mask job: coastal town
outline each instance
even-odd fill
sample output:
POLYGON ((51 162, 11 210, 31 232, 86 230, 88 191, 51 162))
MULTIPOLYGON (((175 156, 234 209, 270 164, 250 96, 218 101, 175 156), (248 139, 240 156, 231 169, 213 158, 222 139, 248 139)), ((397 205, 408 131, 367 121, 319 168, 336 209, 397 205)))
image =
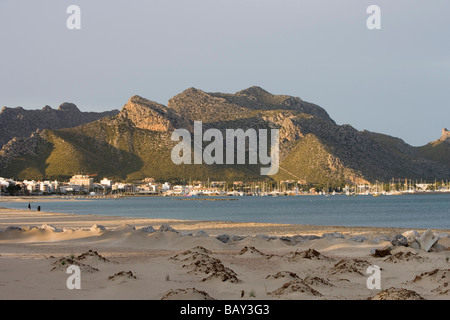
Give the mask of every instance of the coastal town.
POLYGON ((51 195, 72 196, 105 197, 134 196, 267 196, 294 195, 334 195, 338 194, 351 195, 391 195, 442 192, 450 192, 450 182, 446 180, 437 180, 430 182, 405 179, 393 179, 389 182, 383 183, 346 184, 340 187, 313 186, 302 181, 287 180, 283 181, 255 181, 251 182, 235 181, 187 181, 180 183, 161 182, 151 178, 147 178, 133 182, 113 181, 112 179, 104 178, 95 182, 95 175, 78 174, 73 176, 67 181, 48 180, 42 181, 28 180, 18 181, 0 177, 0 196, 44 196, 51 195))

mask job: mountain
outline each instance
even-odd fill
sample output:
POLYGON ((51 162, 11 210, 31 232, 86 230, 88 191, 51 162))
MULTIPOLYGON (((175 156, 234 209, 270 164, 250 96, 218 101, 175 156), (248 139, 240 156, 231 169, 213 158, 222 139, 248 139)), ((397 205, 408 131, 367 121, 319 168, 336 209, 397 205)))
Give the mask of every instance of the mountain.
POLYGON ((56 129, 73 127, 90 122, 94 121, 103 117, 117 114, 120 111, 116 110, 98 113, 94 112, 81 112, 73 103, 62 103, 57 110, 51 108, 50 106, 46 106, 40 110, 26 110, 21 107, 11 108, 3 107, 0 113, 0 148, 14 138, 28 137, 34 132, 38 130, 49 129, 56 129))
POLYGON ((438 140, 431 142, 424 146, 418 148, 419 153, 424 157, 431 159, 448 167, 450 167, 450 132, 445 128, 443 128, 441 137, 438 140))
POLYGON ((450 178, 450 144, 446 138, 422 147, 412 147, 400 139, 379 133, 359 131, 348 125, 337 125, 323 108, 296 97, 272 94, 259 87, 252 87, 232 94, 226 93, 210 93, 194 88, 190 88, 171 98, 166 106, 136 95, 130 98, 119 112, 75 127, 60 129, 49 128, 26 137, 15 138, 4 145, 0 152, 0 176, 19 178, 63 178, 81 172, 121 179, 135 180, 150 177, 163 180, 168 179, 258 180, 265 179, 302 181, 306 183, 337 186, 345 183, 387 181, 393 178, 423 179, 450 178), (275 176, 260 176, 260 165, 208 165, 204 164, 176 165, 171 162, 171 151, 177 143, 171 140, 172 130, 183 128, 193 132, 193 121, 202 121, 204 131, 215 127, 223 132, 227 129, 280 129, 280 170, 275 176))

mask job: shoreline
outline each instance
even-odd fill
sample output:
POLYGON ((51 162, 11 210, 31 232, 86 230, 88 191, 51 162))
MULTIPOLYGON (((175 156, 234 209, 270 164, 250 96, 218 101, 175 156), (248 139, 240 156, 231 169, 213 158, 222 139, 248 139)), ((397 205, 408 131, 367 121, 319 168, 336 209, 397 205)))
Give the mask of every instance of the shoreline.
MULTIPOLYGON (((285 222, 279 222, 274 219, 246 219, 241 217, 235 220, 229 217, 225 218, 229 220, 208 220, 209 217, 194 218, 193 220, 184 219, 184 216, 176 214, 169 218, 157 214, 155 218, 147 218, 147 215, 138 214, 134 216, 130 216, 124 215, 120 216, 115 213, 110 215, 101 212, 93 213, 89 210, 83 210, 83 213, 75 213, 71 210, 67 210, 63 213, 58 211, 58 206, 52 210, 45 208, 44 202, 62 202, 73 203, 77 201, 88 202, 105 200, 91 197, 76 197, 46 196, 32 196, 20 197, 4 197, 0 198, 0 208, 5 208, 5 210, 22 210, 28 212, 37 212, 34 206, 41 201, 41 213, 58 214, 62 215, 65 214, 70 216, 74 214, 82 216, 91 216, 90 220, 108 221, 130 221, 131 225, 135 221, 148 221, 145 223, 158 223, 162 221, 177 221, 179 225, 182 221, 186 225, 214 225, 212 229, 218 229, 218 225, 230 224, 239 225, 254 225, 265 226, 265 229, 275 229, 278 235, 283 230, 292 230, 291 234, 295 232, 299 233, 311 230, 325 229, 330 230, 358 230, 359 234, 366 233, 371 229, 375 232, 383 230, 391 230, 400 233, 413 229, 422 232, 429 229, 438 232, 450 232, 450 227, 447 225, 441 228, 441 224, 435 223, 429 225, 425 219, 422 223, 398 223, 391 226, 388 221, 385 223, 378 221, 378 225, 372 226, 368 223, 363 223, 360 225, 346 225, 344 221, 323 219, 316 224, 314 220, 309 219, 309 223, 297 223, 296 219, 291 219, 285 222), (20 206, 20 203, 24 203, 23 208, 11 208, 2 207, 2 203, 10 202, 13 207, 20 206), (25 204, 28 202, 33 206, 32 211, 28 211, 25 204)), ((203 196, 194 198, 179 196, 170 196, 171 200, 185 200, 189 202, 203 200, 206 202, 217 201, 236 202, 227 200, 238 200, 243 197, 228 198, 230 197, 203 196)), ((156 196, 135 196, 141 198, 151 198, 156 196)), ((336 195, 330 197, 339 197, 346 198, 346 195, 336 195)), ((126 200, 127 197, 113 200, 126 200)), ((315 195, 318 198, 325 196, 315 195)), ((365 195, 371 199, 373 197, 365 195)), ((410 220, 402 220, 406 222, 410 220)), ((109 201, 113 199, 106 199, 109 201)))
MULTIPOLYGON (((131 225, 137 228, 146 227, 150 225, 159 227, 163 224, 168 224, 182 232, 194 232, 201 230, 215 235, 232 231, 248 235, 265 234, 277 236, 293 236, 307 233, 311 235, 319 235, 326 232, 339 232, 348 235, 371 235, 383 233, 386 234, 400 234, 413 228, 386 227, 348 226, 326 225, 291 224, 250 222, 217 221, 197 220, 169 219, 114 216, 90 214, 76 214, 40 211, 42 212, 15 209, 11 209, 0 206, 0 231, 10 226, 26 227, 35 225, 50 224, 62 228, 90 228, 96 223, 108 228, 116 228, 125 225, 131 225)), ((424 232, 428 230, 441 233, 450 233, 450 229, 441 228, 414 228, 417 232, 424 232)))
MULTIPOLYGON (((253 194, 233 195, 226 194, 222 195, 211 195, 207 194, 197 195, 175 194, 139 194, 97 195, 61 195, 54 194, 50 195, 40 195, 0 196, 0 203, 3 202, 13 201, 24 202, 29 201, 29 199, 39 199, 45 201, 57 200, 61 199, 65 200, 88 199, 96 200, 97 199, 112 199, 116 198, 118 199, 130 197, 162 197, 185 198, 193 197, 202 199, 227 198, 234 198, 238 199, 242 197, 269 197, 273 195, 265 195, 265 196, 253 194)), ((308 193, 300 193, 296 194, 282 193, 275 195, 275 197, 285 197, 308 196, 317 196, 321 197, 326 196, 385 196, 420 195, 450 195, 450 190, 448 191, 421 191, 411 192, 401 191, 389 193, 370 193, 366 194, 362 193, 354 193, 348 194, 342 193, 330 194, 308 193)))

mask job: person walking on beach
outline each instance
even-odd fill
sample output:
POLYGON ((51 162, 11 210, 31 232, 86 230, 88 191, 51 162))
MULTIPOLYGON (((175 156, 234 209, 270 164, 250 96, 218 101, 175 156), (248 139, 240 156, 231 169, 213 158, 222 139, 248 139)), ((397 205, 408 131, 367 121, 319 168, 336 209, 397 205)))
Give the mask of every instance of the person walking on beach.
POLYGON ((28 206, 28 210, 31 210, 31 204, 29 202, 28 206))
POLYGON ((40 211, 41 209, 41 207, 39 205, 37 208, 37 211, 40 211))

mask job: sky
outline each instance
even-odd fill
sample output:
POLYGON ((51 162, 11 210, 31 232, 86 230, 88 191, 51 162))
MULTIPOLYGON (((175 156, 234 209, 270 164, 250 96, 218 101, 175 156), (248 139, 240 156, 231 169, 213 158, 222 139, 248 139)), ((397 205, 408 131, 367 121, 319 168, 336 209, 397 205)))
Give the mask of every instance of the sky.
POLYGON ((291 95, 322 106, 338 124, 349 124, 357 129, 384 133, 397 137, 414 146, 423 145, 440 137, 442 128, 450 126, 450 1, 446 0, 339 0, 135 0, 131 1, 0 0, 0 106, 40 109, 46 105, 56 108, 63 102, 73 102, 83 111, 102 111, 121 108, 131 96, 136 94, 165 105, 171 97, 190 87, 212 92, 234 93, 252 86, 259 86, 272 93, 291 95), (370 30, 365 23, 371 15, 366 9, 372 4, 380 8, 380 29, 370 30), (66 23, 72 14, 66 11, 71 4, 80 7, 80 29, 70 30, 66 23))

